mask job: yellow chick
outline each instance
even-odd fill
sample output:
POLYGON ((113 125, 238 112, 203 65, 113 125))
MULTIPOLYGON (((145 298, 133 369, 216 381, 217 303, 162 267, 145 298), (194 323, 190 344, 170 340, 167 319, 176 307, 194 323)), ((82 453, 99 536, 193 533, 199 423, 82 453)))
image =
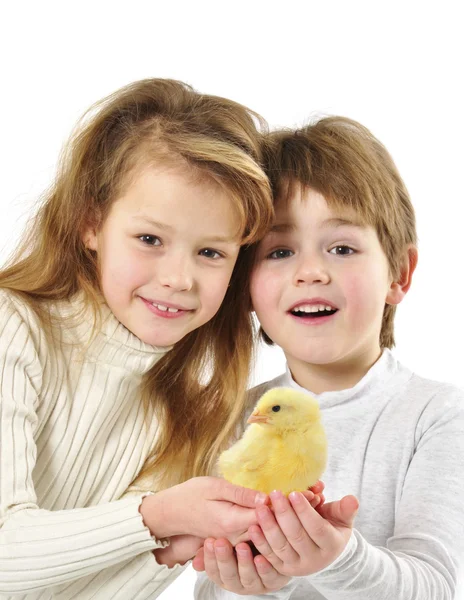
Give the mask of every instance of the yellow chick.
POLYGON ((234 484, 258 490, 267 494, 274 490, 279 490, 286 495, 293 491, 303 491, 315 484, 325 470, 327 459, 327 439, 321 422, 319 406, 316 400, 308 394, 287 388, 276 388, 270 390, 261 397, 248 421, 250 425, 245 431, 241 439, 220 455, 218 462, 219 471, 225 479, 234 484))

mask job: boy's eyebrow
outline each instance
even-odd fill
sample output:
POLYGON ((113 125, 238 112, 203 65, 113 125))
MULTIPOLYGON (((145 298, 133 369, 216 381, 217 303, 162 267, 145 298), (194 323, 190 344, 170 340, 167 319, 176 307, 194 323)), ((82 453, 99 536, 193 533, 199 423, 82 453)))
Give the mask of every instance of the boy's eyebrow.
POLYGON ((294 224, 290 223, 276 223, 271 227, 270 232, 274 233, 286 233, 292 231, 296 228, 294 224))
POLYGON ((365 225, 360 221, 344 218, 338 217, 334 217, 328 219, 324 221, 322 225, 325 227, 334 227, 349 226, 361 228, 365 225))
MULTIPOLYGON (((354 227, 363 228, 364 224, 360 221, 350 219, 346 218, 336 217, 332 217, 322 222, 322 227, 333 227, 350 226, 354 227)), ((287 233, 292 231, 296 229, 296 225, 292 223, 286 222, 281 223, 277 223, 272 226, 270 230, 271 233, 287 233)))

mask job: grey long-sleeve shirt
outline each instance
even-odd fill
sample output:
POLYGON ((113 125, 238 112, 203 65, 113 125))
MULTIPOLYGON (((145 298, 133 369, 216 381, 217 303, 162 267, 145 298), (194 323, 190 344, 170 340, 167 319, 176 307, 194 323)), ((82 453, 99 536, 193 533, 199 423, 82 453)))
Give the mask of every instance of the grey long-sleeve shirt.
MULTIPOLYGON (((349 544, 335 562, 317 574, 296 578, 279 591, 265 596, 278 600, 464 600, 462 581, 464 566, 464 392, 450 385, 421 378, 403 367, 388 349, 357 385, 350 389, 313 395, 319 400, 329 445, 328 467, 323 476, 326 501, 337 500, 350 493, 360 499, 360 507, 349 544)), ((197 580, 195 597, 200 600, 230 600, 243 597, 221 590, 202 573, 197 580)), ((265 391, 274 387, 292 387, 302 390, 288 372, 250 391, 250 408, 265 391)))

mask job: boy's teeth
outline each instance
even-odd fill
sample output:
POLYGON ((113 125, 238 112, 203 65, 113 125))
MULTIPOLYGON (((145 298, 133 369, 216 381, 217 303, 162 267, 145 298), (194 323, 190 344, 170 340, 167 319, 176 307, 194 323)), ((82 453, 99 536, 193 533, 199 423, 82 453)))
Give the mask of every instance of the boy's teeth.
POLYGON ((169 312, 175 313, 179 312, 179 309, 167 307, 163 305, 153 303, 153 306, 164 312, 168 311, 169 312))
POLYGON ((332 307, 324 305, 302 305, 293 309, 295 313, 296 312, 315 313, 321 311, 331 311, 335 310, 332 307))

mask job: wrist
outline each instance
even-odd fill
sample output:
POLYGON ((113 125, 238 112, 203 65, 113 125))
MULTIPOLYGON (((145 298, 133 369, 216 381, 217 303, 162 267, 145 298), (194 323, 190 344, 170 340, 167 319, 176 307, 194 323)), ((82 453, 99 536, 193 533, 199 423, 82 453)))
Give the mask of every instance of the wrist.
POLYGON ((139 511, 145 525, 150 531, 151 535, 158 539, 167 538, 177 534, 175 533, 167 507, 168 503, 165 502, 165 493, 162 491, 155 494, 145 496, 142 501, 139 507, 139 511))

